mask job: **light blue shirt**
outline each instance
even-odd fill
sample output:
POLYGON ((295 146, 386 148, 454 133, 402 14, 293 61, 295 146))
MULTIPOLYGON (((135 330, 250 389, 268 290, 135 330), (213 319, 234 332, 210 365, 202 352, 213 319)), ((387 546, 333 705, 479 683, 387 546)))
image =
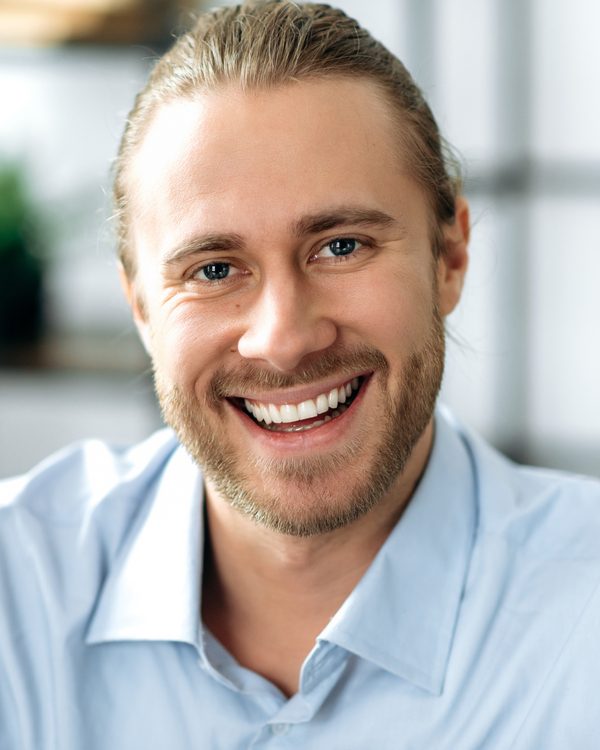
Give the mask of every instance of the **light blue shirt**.
POLYGON ((288 700, 265 679, 239 666, 202 625, 199 618, 203 539, 200 472, 167 429, 132 449, 118 452, 96 441, 60 453, 24 477, 0 485, 0 750, 228 750, 268 748, 310 750, 598 750, 600 741, 600 483, 515 466, 438 411, 434 447, 426 472, 406 511, 359 584, 321 634, 302 667, 299 692, 288 700))

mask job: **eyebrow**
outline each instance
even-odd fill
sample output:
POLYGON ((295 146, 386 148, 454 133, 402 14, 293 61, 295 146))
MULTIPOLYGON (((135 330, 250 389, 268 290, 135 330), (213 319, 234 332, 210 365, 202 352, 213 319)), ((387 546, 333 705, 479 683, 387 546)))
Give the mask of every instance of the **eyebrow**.
MULTIPOLYGON (((292 233, 299 238, 345 226, 354 226, 380 228, 387 228, 397 224, 404 234, 404 227, 401 221, 379 210, 351 206, 338 208, 303 216, 291 223, 292 233)), ((243 249, 246 243, 241 235, 234 233, 210 233, 205 235, 199 235, 172 249, 167 252, 162 262, 163 267, 169 267, 178 263, 189 256, 209 252, 229 251, 243 249)))
POLYGON ((244 244, 243 238, 239 235, 231 233, 223 234, 208 234, 195 237, 181 245, 174 248, 168 251, 162 261, 163 267, 169 267, 178 263, 183 259, 189 256, 206 252, 214 252, 236 250, 243 248, 244 244))
POLYGON ((344 207, 302 217, 293 223, 293 232, 298 238, 310 234, 315 234, 341 226, 350 225, 367 227, 366 226, 385 228, 398 223, 396 219, 379 210, 356 207, 344 207))

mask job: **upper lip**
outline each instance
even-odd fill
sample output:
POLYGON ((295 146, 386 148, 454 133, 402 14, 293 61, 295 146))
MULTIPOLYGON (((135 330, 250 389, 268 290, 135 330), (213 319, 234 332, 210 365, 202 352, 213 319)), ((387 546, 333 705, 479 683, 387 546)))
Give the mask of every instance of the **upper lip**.
POLYGON ((279 389, 271 391, 266 391, 258 392, 248 391, 241 394, 232 394, 232 398, 240 398, 259 403, 271 403, 275 405, 294 404, 311 399, 315 399, 319 395, 323 393, 329 393, 332 389, 337 388, 349 382, 355 378, 361 378, 369 373, 360 373, 342 374, 317 383, 312 383, 301 387, 290 389, 279 389))

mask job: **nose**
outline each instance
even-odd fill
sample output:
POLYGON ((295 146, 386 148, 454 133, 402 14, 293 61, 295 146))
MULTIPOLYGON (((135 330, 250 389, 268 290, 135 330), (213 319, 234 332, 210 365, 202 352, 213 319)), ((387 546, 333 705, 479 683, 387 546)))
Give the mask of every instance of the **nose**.
POLYGON ((260 360, 280 371, 293 371, 307 355, 326 349, 334 343, 337 335, 337 325, 323 313, 327 301, 318 295, 318 291, 306 288, 308 283, 301 280, 292 280, 288 277, 279 281, 273 280, 263 286, 255 303, 251 308, 245 330, 238 341, 238 350, 241 356, 247 359, 260 360))

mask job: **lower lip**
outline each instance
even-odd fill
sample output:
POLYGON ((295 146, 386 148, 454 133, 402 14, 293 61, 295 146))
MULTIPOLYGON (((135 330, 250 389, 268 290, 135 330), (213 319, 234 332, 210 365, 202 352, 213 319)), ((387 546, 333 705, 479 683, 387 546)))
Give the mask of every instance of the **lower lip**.
POLYGON ((372 376, 367 376, 362 383, 350 406, 340 415, 321 425, 308 430, 296 432, 283 432, 273 431, 259 427, 255 421, 247 414, 228 402, 225 403, 240 419, 245 428, 251 433, 253 440, 257 441, 267 449, 285 452, 303 452, 324 450, 335 446, 351 427, 351 423, 357 418, 357 410, 364 397, 372 376))

